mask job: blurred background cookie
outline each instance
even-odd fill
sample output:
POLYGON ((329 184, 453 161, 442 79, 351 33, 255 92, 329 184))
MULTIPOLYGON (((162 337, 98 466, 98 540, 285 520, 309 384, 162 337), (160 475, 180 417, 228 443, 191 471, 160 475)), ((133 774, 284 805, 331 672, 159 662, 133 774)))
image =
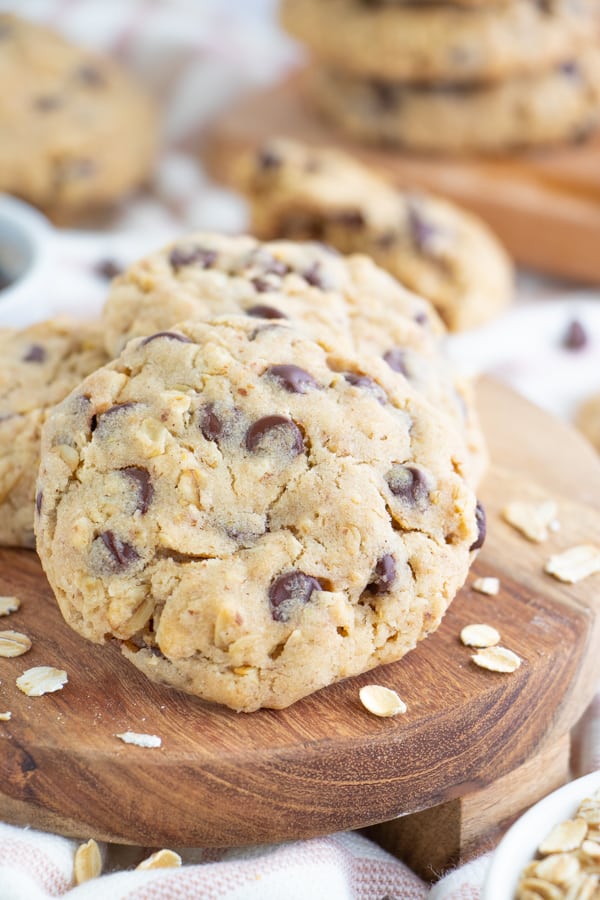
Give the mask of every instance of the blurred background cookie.
POLYGON ((440 198, 396 190, 380 177, 345 153, 331 148, 315 148, 287 139, 272 139, 258 149, 242 154, 232 170, 232 181, 249 199, 252 231, 261 239, 321 240, 343 253, 366 253, 409 288, 428 298, 451 331, 478 326, 500 314, 513 299, 513 274, 511 261, 499 242, 484 223, 464 210, 440 198))
POLYGON ((600 453, 600 393, 596 393, 585 400, 580 406, 577 412, 575 421, 577 426, 580 430, 600 453))
POLYGON ((151 100, 113 61, 71 44, 50 30, 8 14, 0 15, 0 82, 3 86, 0 98, 0 191, 17 195, 42 209, 54 220, 62 223, 85 218, 112 205, 146 180, 152 168, 157 149, 158 133, 157 117, 151 100))

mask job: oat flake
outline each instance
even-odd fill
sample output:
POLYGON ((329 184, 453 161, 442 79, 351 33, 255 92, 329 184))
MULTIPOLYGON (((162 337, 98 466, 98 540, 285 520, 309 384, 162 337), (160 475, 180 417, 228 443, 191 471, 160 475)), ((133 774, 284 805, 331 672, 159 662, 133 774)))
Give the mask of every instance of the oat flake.
POLYGON ((146 870, 164 868, 179 867, 182 863, 181 857, 173 851, 168 849, 161 849, 150 856, 138 864, 137 870, 146 870))
POLYGON ((555 530, 554 523, 556 523, 557 507, 556 503, 550 500, 540 502, 520 501, 511 501, 502 511, 502 515, 505 520, 527 538, 533 542, 542 542, 548 539, 548 530, 555 530))
POLYGON ((500 640, 500 634, 495 628, 486 624, 472 624, 464 627, 461 631, 460 636, 461 640, 464 645, 479 648, 487 648, 498 644, 500 640))
POLYGON ((5 711, 7 712, 0 712, 0 721, 10 721, 12 717, 12 713, 9 711, 5 711))
POLYGON ((87 843, 80 845, 77 849, 74 860, 74 870, 75 882, 78 885, 97 877, 102 873, 102 859, 99 846, 94 839, 90 839, 87 843))
POLYGON ((6 616, 18 610, 21 604, 19 599, 15 596, 0 596, 0 616, 6 616))
POLYGON ((359 695, 361 703, 368 711, 377 716, 382 717, 389 717, 406 713, 407 709, 406 705, 395 691, 380 685, 371 684, 364 686, 360 689, 359 695))
POLYGON ((501 673, 511 673, 517 670, 521 664, 521 659, 517 654, 506 648, 499 646, 492 646, 480 650, 475 654, 471 658, 474 663, 482 668, 501 673))
POLYGON ((37 666, 26 670, 21 676, 16 679, 16 684, 19 689, 28 696, 36 697, 46 693, 58 691, 67 683, 68 679, 66 671, 47 666, 37 666))
POLYGON ((115 734, 116 736, 125 743, 135 745, 144 748, 157 748, 161 746, 162 742, 161 738, 156 735, 127 731, 127 732, 115 734))
POLYGON ((576 583, 587 577, 600 571, 600 548, 593 545, 578 545, 558 554, 551 556, 546 563, 544 571, 559 580, 566 583, 576 583))

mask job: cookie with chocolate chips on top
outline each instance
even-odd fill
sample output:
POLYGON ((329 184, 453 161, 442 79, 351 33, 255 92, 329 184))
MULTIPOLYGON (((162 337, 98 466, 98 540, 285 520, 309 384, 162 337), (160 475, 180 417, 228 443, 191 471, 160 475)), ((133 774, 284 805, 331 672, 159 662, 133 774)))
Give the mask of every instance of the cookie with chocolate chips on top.
POLYGON ((35 484, 39 462, 41 429, 51 407, 63 399, 87 375, 107 362, 109 358, 103 347, 102 331, 98 323, 87 323, 65 318, 38 323, 22 330, 0 329, 0 482, 0 545, 34 547, 33 523, 35 500, 35 484))
POLYGON ((252 230, 261 239, 321 240, 344 253, 365 253, 410 289, 430 300, 449 329, 458 330, 477 326, 500 314, 512 300, 513 272, 510 258, 488 227, 479 219, 449 202, 436 197, 400 191, 350 156, 336 149, 311 147, 288 139, 272 139, 257 149, 243 153, 232 167, 232 183, 247 196, 250 204, 252 230))
POLYGON ((73 45, 49 29, 9 14, 0 14, 0 82, 3 86, 0 98, 0 191, 17 195, 42 209, 57 222, 72 222, 109 207, 141 184, 150 174, 156 152, 158 136, 157 118, 152 102, 113 61, 73 45))
POLYGON ((41 501, 36 528, 39 555, 67 623, 98 644, 114 636, 127 659, 151 678, 237 710, 281 708, 333 682, 400 658, 436 627, 465 577, 482 533, 474 492, 459 474, 464 447, 444 417, 381 359, 328 350, 283 320, 258 328, 249 316, 236 316, 186 324, 130 341, 119 358, 85 379, 50 415, 45 427, 38 490, 41 501))

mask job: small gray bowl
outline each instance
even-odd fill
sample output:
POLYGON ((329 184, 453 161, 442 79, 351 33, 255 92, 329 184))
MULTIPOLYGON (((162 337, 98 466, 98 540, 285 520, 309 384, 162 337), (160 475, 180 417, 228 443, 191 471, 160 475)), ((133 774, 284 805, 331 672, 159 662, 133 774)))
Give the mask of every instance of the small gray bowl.
POLYGON ((0 194, 0 326, 21 327, 43 318, 49 313, 45 276, 50 244, 53 238, 52 226, 41 213, 29 205, 10 196, 0 194))

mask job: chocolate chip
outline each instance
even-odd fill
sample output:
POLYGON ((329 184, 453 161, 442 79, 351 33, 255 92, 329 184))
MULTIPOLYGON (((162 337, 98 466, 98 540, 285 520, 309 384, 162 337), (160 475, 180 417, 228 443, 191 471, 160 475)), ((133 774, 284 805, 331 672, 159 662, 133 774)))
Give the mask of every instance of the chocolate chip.
POLYGON ((268 292, 274 290, 274 286, 264 279, 259 277, 251 279, 251 282, 255 288, 257 292, 262 293, 268 292))
POLYGON ((559 67, 559 71, 563 74, 570 78, 575 79, 581 77, 581 70, 575 61, 569 61, 567 62, 563 62, 559 67))
POLYGON ((27 352, 21 359, 25 362, 43 363, 47 357, 47 352, 45 347, 39 344, 31 344, 27 352))
POLYGON ((370 591, 376 594, 387 593, 391 588, 396 578, 396 567, 394 557, 390 554, 385 554, 376 563, 371 582, 367 586, 370 591))
POLYGON ((34 103, 35 109, 42 112, 49 112, 61 107, 63 102, 59 96, 53 95, 45 95, 35 98, 34 103))
POLYGON ((406 365, 406 352, 401 348, 396 347, 386 352, 383 357, 384 361, 388 364, 391 369, 408 377, 408 371, 406 365))
POLYGON ((486 516, 484 508, 479 500, 477 502, 475 511, 476 525, 477 523, 478 535, 476 541, 470 546, 469 550, 472 551, 479 549, 483 546, 486 536, 486 516))
POLYGON ((419 325, 423 326, 427 325, 429 321, 428 315, 424 312, 420 312, 414 315, 414 321, 419 325))
POLYGON ((148 336, 142 340, 140 346, 146 345, 160 338, 164 338, 177 341, 184 343, 193 343, 191 339, 184 335, 179 333, 168 331, 161 331, 148 336))
POLYGON ((248 450, 252 452, 259 450, 265 438, 268 437, 270 432, 274 430, 282 431, 283 430, 288 431, 291 439, 291 450, 296 455, 304 452, 304 444, 302 434, 296 423, 292 420, 280 415, 270 415, 262 418, 253 423, 248 429, 246 433, 245 445, 248 450))
POLYGON ((253 317, 269 319, 288 319, 285 314, 273 307, 265 304, 258 304, 244 310, 246 314, 253 317))
POLYGON ((584 348, 588 342, 588 336, 582 324, 577 320, 572 320, 567 329, 562 341, 562 345, 565 349, 577 351, 584 348))
POLYGON ((151 482, 151 476, 146 468, 135 466, 129 466, 118 470, 133 481, 138 489, 138 505, 137 507, 142 514, 146 513, 153 498, 154 494, 154 488, 151 482))
POLYGON ((318 388, 318 385, 312 375, 305 370, 293 364, 285 365, 273 365, 266 370, 267 373, 277 379, 286 390, 291 393, 306 393, 312 389, 318 388))
POLYGON ((418 504, 428 498, 429 494, 429 486, 428 481, 424 473, 419 469, 413 466, 408 466, 397 464, 387 473, 386 480, 392 494, 401 500, 413 505, 418 504))
POLYGON ((100 422, 108 417, 120 412, 125 409, 134 407, 136 405, 133 401, 129 401, 120 404, 116 404, 99 413, 92 414, 90 421, 90 430, 93 434, 100 422))
POLYGON ((356 229, 364 227, 365 221, 363 214, 360 210, 346 210, 338 212, 331 216, 331 220, 333 223, 342 225, 346 227, 356 229))
POLYGON ((379 248, 383 250, 389 250, 398 242, 399 236, 397 231, 389 229, 377 236, 376 243, 379 248))
POLYGON ((265 273, 277 275, 282 277, 288 274, 291 270, 289 266, 284 262, 273 257, 270 257, 263 266, 265 273))
POLYGON ((224 429, 223 423, 217 414, 213 403, 208 403, 200 410, 200 428, 203 435, 206 440, 216 442, 222 437, 224 429))
POLYGON ((107 258, 106 259, 100 260, 94 267, 95 274, 100 277, 107 280, 111 280, 119 275, 123 272, 123 267, 113 259, 107 258))
POLYGON ((306 282, 312 286, 322 289, 325 287, 322 276, 321 269, 321 265, 319 261, 316 261, 309 269, 302 274, 302 276, 306 282))
POLYGON ((294 608, 309 602, 313 592, 321 590, 322 586, 318 579, 308 575, 298 570, 293 570, 277 577, 271 584, 268 593, 272 618, 276 621, 287 622, 294 608))
POLYGON ((413 243, 415 247, 420 253, 425 254, 431 253, 434 240, 439 236, 439 229, 435 226, 424 216, 423 211, 418 202, 414 200, 409 200, 407 208, 407 220, 409 232, 413 243))
POLYGON ((120 568, 125 568, 135 562, 139 559, 139 555, 135 548, 130 544, 122 540, 110 530, 100 533, 99 537, 116 564, 120 568))
POLYGON ((353 372, 348 372, 344 374, 345 381, 352 385, 369 391, 374 394, 376 398, 381 404, 385 404, 387 401, 387 395, 381 386, 373 379, 369 376, 360 374, 353 372))
POLYGON ((373 81, 371 84, 372 93, 380 109, 386 111, 390 111, 396 108, 398 101, 398 92, 396 86, 391 83, 383 81, 373 81))
POLYGON ((190 247, 174 247, 169 254, 169 261, 173 269, 177 272, 180 268, 192 265, 205 269, 212 267, 216 261, 218 256, 216 251, 196 246, 190 247))
POLYGON ((283 162, 282 157, 270 148, 262 148, 257 155, 257 163, 260 169, 265 170, 277 169, 283 162))
POLYGON ((41 513, 42 506, 43 500, 43 495, 42 491, 38 491, 36 495, 36 504, 35 502, 37 514, 40 515, 41 513))
POLYGON ((87 86, 95 88, 105 87, 106 81, 104 73, 97 67, 91 64, 81 64, 75 71, 75 78, 87 86))

